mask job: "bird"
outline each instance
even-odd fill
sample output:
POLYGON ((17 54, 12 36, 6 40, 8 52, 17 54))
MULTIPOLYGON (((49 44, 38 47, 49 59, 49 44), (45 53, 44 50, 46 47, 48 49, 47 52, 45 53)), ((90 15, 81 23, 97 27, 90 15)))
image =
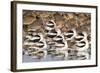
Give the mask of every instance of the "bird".
POLYGON ((87 34, 84 30, 83 32, 78 32, 76 36, 75 37, 75 42, 79 42, 83 40, 87 40, 87 34))
POLYGON ((53 38, 53 41, 57 42, 58 41, 63 41, 63 37, 61 36, 57 36, 53 38))
POLYGON ((56 37, 56 36, 61 34, 61 30, 57 28, 54 29, 46 33, 47 37, 52 38, 56 37))
POLYGON ((54 29, 46 33, 46 36, 50 38, 54 38, 57 34, 57 31, 54 29))
POLYGON ((76 50, 79 52, 77 53, 78 59, 82 60, 85 59, 89 59, 89 55, 88 50, 90 46, 89 44, 90 44, 87 38, 87 33, 84 31, 80 32, 79 32, 75 38, 75 43, 76 41, 75 47, 76 45, 76 50))
POLYGON ((46 24, 47 26, 52 27, 56 26, 56 24, 54 20, 49 20, 46 24))
POLYGON ((44 39, 42 38, 44 38, 42 33, 37 33, 36 35, 35 33, 29 41, 30 42, 31 42, 35 43, 40 41, 44 39))
POLYGON ((46 29, 46 36, 50 38, 54 38, 56 36, 61 34, 61 30, 57 28, 56 23, 52 20, 51 20, 47 22, 45 27, 46 29))
POLYGON ((29 38, 24 41, 24 45, 33 45, 37 42, 40 41, 41 37, 38 35, 31 35, 33 36, 26 35, 26 38, 29 38))
POLYGON ((45 39, 44 38, 43 34, 42 33, 38 33, 38 35, 41 37, 40 40, 41 41, 35 42, 35 46, 38 50, 37 55, 43 57, 44 59, 47 55, 47 51, 46 51, 48 46, 45 39))
POLYGON ((68 31, 63 33, 66 40, 68 40, 72 41, 76 35, 77 34, 75 29, 74 28, 69 30, 68 31))
POLYGON ((76 44, 76 50, 79 51, 84 51, 88 49, 89 47, 89 42, 86 40, 78 42, 76 44))
POLYGON ((37 48, 41 50, 46 50, 48 46, 47 45, 46 41, 40 41, 36 43, 35 43, 37 48))
POLYGON ((40 41, 41 37, 38 35, 33 35, 31 39, 30 38, 29 42, 33 42, 34 43, 40 41))
MULTIPOLYGON (((59 29, 57 27, 55 22, 53 21, 55 20, 49 20, 46 24, 45 28, 46 30, 46 35, 51 38, 55 37, 58 33, 59 35, 59 29)), ((60 30, 60 32, 61 32, 61 31, 60 30)))
POLYGON ((75 43, 76 46, 76 49, 79 51, 84 51, 88 49, 89 47, 89 43, 87 39, 87 33, 83 31, 84 32, 78 33, 78 34, 75 38, 76 45, 75 43))
POLYGON ((37 53, 40 51, 43 51, 45 57, 47 54, 46 52, 45 52, 47 48, 47 44, 45 39, 44 38, 43 34, 41 33, 34 33, 32 37, 31 36, 30 40, 26 41, 24 41, 24 45, 30 45, 32 47, 28 47, 30 48, 26 51, 30 54, 28 55, 32 55, 34 59, 34 56, 36 59, 36 55, 38 58, 37 54, 38 55, 37 53), (36 50, 38 51, 35 51, 36 50))
POLYGON ((34 42, 32 40, 33 37, 29 35, 26 35, 25 38, 26 38, 23 43, 23 45, 34 45, 34 42))
POLYGON ((40 36, 36 34, 38 33, 34 32, 33 31, 32 29, 31 29, 27 31, 32 33, 27 34, 25 37, 24 44, 27 45, 31 45, 40 40, 40 36))
POLYGON ((46 22, 45 29, 46 31, 50 31, 54 29, 56 25, 56 23, 52 20, 48 20, 50 21, 46 22))
POLYGON ((54 27, 46 26, 45 27, 45 31, 49 31, 54 29, 54 27))
POLYGON ((40 41, 41 42, 38 42, 34 45, 36 46, 30 47, 29 46, 28 53, 31 57, 32 55, 32 58, 36 58, 40 59, 41 58, 45 58, 47 56, 47 52, 46 49, 47 45, 44 41, 44 43, 40 41))
POLYGON ((65 48, 68 47, 67 41, 65 40, 63 34, 59 34, 61 35, 57 35, 57 36, 53 38, 54 43, 55 41, 55 46, 57 47, 61 47, 65 48))
POLYGON ((59 57, 59 56, 63 56, 64 59, 67 59, 68 55, 67 49, 68 51, 68 45, 66 40, 65 40, 63 35, 61 34, 52 39, 55 41, 55 48, 56 52, 55 55, 59 57))

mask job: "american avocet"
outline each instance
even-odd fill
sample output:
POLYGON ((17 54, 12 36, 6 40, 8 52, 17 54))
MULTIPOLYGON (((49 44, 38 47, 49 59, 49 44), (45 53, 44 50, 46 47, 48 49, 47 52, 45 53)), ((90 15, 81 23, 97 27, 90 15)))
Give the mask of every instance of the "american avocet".
POLYGON ((45 24, 48 26, 56 26, 56 22, 55 24, 54 20, 50 20, 45 24))
POLYGON ((35 42, 39 42, 41 38, 40 37, 39 35, 33 35, 33 37, 28 41, 35 43, 35 42))
POLYGON ((85 32, 81 32, 77 33, 77 35, 75 37, 75 42, 79 42, 85 39, 86 41, 87 39, 87 33, 85 32))
POLYGON ((52 20, 51 20, 47 22, 45 26, 44 26, 46 31, 50 31, 54 29, 56 25, 56 23, 52 20))
POLYGON ((44 39, 42 38, 44 38, 42 33, 36 33, 38 34, 33 34, 32 38, 30 39, 30 43, 31 42, 35 43, 40 41, 44 39))
POLYGON ((55 37, 55 38, 52 39, 55 41, 55 49, 56 49, 56 53, 54 53, 59 55, 55 55, 58 56, 58 57, 62 55, 64 57, 64 59, 67 59, 68 56, 68 53, 67 50, 68 50, 68 44, 67 44, 67 41, 64 38, 62 34, 58 36, 55 37), (63 55, 62 54, 63 54, 63 55))
POLYGON ((66 40, 73 40, 73 39, 76 35, 76 30, 75 29, 71 29, 66 32, 64 32, 64 36, 66 40))
POLYGON ((79 51, 84 51, 88 49, 89 48, 89 44, 87 40, 82 41, 78 42, 76 44, 76 49, 79 51))
POLYGON ((50 38, 52 38, 56 36, 57 35, 57 31, 55 29, 53 30, 52 30, 46 33, 46 36, 50 38))
POLYGON ((77 39, 75 39, 76 41, 75 40, 76 44, 76 49, 79 51, 83 51, 88 49, 89 47, 89 43, 87 39, 87 33, 85 32, 80 33, 78 36, 76 36, 77 39), (78 37, 79 38, 77 38, 77 37, 78 37))

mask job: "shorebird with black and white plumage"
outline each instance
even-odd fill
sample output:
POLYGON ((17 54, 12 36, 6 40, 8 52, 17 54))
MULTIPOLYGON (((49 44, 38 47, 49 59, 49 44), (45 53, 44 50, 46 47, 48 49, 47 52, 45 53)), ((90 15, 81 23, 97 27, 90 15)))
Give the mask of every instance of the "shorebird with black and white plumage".
POLYGON ((32 35, 28 40, 24 41, 24 45, 26 45, 35 46, 32 48, 35 48, 39 50, 40 51, 47 48, 47 44, 42 33, 32 33, 32 35))
POLYGON ((50 54, 51 52, 51 54, 55 52, 55 48, 54 50, 55 46, 54 43, 55 45, 55 43, 53 39, 54 38, 58 35, 62 34, 61 33, 60 29, 54 28, 56 29, 52 30, 49 32, 47 34, 48 39, 47 40, 49 48, 48 50, 48 54, 50 54))
POLYGON ((39 37, 40 35, 40 40, 36 42, 35 43, 35 47, 38 49, 37 56, 41 57, 40 56, 43 58, 45 58, 47 55, 47 50, 46 52, 48 45, 47 47, 46 39, 45 41, 44 37, 42 33, 38 33, 39 37))
MULTIPOLYGON (((35 48, 39 49, 38 50, 35 54, 36 57, 37 55, 37 58, 45 58, 47 55, 47 50, 46 52, 47 46, 47 44, 41 41, 40 41, 36 43, 35 48)), ((33 59, 34 57, 34 51, 33 53, 33 59)))
POLYGON ((87 33, 83 31, 84 32, 78 32, 76 36, 75 37, 75 42, 79 42, 83 40, 87 40, 87 33))
POLYGON ((68 41, 68 40, 72 41, 76 35, 76 30, 75 29, 72 29, 68 30, 68 31, 63 33, 66 40, 68 41))
POLYGON ((33 33, 36 34, 35 31, 35 29, 28 29, 27 33, 24 37, 24 39, 25 43, 26 43, 32 39, 33 37, 33 33))
POLYGON ((27 38, 24 42, 24 45, 34 45, 35 43, 40 41, 41 37, 40 35, 36 34, 31 36, 30 35, 26 35, 26 39, 27 38))
POLYGON ((47 37, 52 38, 56 36, 57 35, 57 31, 55 30, 56 24, 53 20, 49 20, 44 27, 45 28, 45 32, 47 37))
POLYGON ((45 31, 48 32, 55 29, 56 23, 52 20, 50 20, 47 22, 46 23, 44 26, 45 31))
POLYGON ((89 47, 89 43, 87 39, 87 33, 85 32, 80 32, 82 33, 77 33, 79 34, 75 37, 76 47, 78 51, 83 51, 88 49, 89 47))
POLYGON ((46 39, 49 49, 50 52, 52 49, 53 47, 54 49, 53 45, 54 43, 53 38, 57 36, 59 33, 60 32, 61 33, 61 31, 59 31, 59 29, 56 28, 56 23, 52 20, 51 20, 47 22, 46 25, 45 27, 44 25, 46 32, 45 30, 46 39))
POLYGON ((81 57, 82 56, 84 55, 84 58, 85 56, 87 60, 89 57, 89 53, 88 55, 87 51, 89 48, 89 43, 87 39, 87 33, 86 32, 82 32, 78 34, 79 35, 75 37, 76 42, 75 46, 76 44, 76 50, 78 51, 77 55, 81 57))
POLYGON ((54 29, 52 30, 47 32, 46 35, 48 38, 53 38, 57 35, 57 31, 54 29))
POLYGON ((63 35, 61 34, 59 35, 58 35, 55 37, 53 39, 55 43, 55 49, 56 51, 54 55, 58 57, 64 57, 62 58, 67 59, 68 55, 68 45, 66 40, 65 40, 63 35))
POLYGON ((87 40, 83 40, 85 41, 81 41, 76 43, 76 47, 78 51, 84 51, 88 49, 89 48, 89 44, 87 40))

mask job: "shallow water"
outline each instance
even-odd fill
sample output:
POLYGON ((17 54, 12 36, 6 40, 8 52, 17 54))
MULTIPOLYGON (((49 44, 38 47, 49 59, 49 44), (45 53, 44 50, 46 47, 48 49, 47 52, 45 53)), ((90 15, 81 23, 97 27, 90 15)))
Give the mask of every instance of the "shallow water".
MULTIPOLYGON (((60 55, 60 57, 48 55, 44 58, 38 59, 40 58, 32 58, 32 56, 29 56, 25 54, 23 56, 22 54, 22 59, 23 57, 22 62, 45 62, 49 61, 47 62, 52 61, 65 61, 64 57, 61 57, 60 55)), ((76 53, 73 51, 69 53, 68 52, 68 57, 66 61, 71 60, 80 60, 78 59, 83 57, 78 57, 76 53)), ((87 51, 88 54, 89 52, 89 59, 91 59, 91 52, 90 54, 91 50, 90 47, 87 51)), ((23 51, 25 51, 24 49, 23 51)), ((86 60, 85 58, 84 60, 86 60)))
POLYGON ((57 57, 52 57, 49 55, 46 56, 46 58, 39 59, 35 58, 32 58, 32 56, 23 55, 23 62, 43 62, 47 61, 45 62, 50 61, 63 61, 64 59, 60 57, 61 58, 57 57))

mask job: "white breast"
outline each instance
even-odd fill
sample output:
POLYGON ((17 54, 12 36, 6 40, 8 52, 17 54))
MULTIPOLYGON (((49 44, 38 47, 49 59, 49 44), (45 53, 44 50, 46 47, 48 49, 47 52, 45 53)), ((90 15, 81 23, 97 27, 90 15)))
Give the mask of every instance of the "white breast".
POLYGON ((81 43, 79 42, 75 44, 77 45, 76 48, 79 52, 80 51, 84 51, 88 49, 89 48, 89 44, 87 40, 85 40, 85 44, 83 43, 81 43), (83 47, 79 47, 82 46, 83 45, 83 47))

